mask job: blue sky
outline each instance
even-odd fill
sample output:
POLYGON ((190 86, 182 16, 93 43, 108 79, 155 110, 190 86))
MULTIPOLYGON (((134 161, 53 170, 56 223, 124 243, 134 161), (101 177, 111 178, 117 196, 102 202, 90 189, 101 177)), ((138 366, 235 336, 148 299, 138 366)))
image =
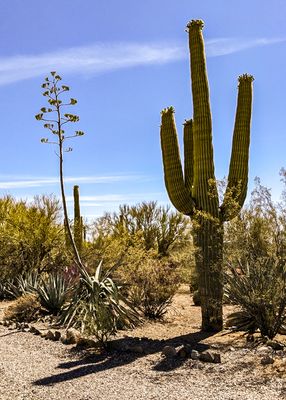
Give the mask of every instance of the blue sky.
POLYGON ((188 47, 185 26, 190 19, 203 19, 213 118, 213 132, 216 173, 218 179, 227 176, 237 95, 237 77, 244 72, 255 76, 250 163, 250 190, 255 176, 259 176, 264 184, 271 188, 277 200, 281 190, 279 171, 286 163, 286 3, 282 0, 239 0, 206 0, 202 1, 182 0, 146 0, 139 2, 132 0, 25 0, 0 0, 1 35, 0 62, 0 102, 1 124, 0 167, 0 195, 10 194, 29 199, 36 194, 59 193, 57 158, 51 146, 41 144, 39 140, 47 134, 34 116, 45 103, 41 87, 44 77, 54 69, 63 77, 63 82, 71 87, 70 95, 78 100, 78 105, 71 110, 82 118, 75 128, 85 131, 86 135, 73 141, 74 151, 65 156, 65 170, 68 200, 71 205, 72 186, 77 183, 80 187, 82 214, 88 218, 102 215, 104 211, 117 210, 119 204, 153 200, 165 204, 169 202, 164 185, 159 137, 160 111, 167 106, 173 105, 176 110, 176 118, 179 134, 184 119, 192 117, 192 101, 190 91, 188 47))

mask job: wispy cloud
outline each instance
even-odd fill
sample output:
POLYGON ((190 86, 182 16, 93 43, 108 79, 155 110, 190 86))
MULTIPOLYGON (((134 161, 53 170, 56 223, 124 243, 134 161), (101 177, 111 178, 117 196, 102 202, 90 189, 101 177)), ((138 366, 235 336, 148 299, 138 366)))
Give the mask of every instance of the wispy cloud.
POLYGON ((217 38, 215 39, 210 39, 206 41, 206 52, 208 57, 214 57, 227 55, 245 50, 252 48, 264 46, 271 45, 279 43, 286 42, 286 38, 258 38, 254 39, 240 38, 217 38))
MULTIPOLYGON (((56 177, 44 177, 42 178, 20 179, 16 179, 4 180, 0 181, 0 189, 16 189, 38 187, 42 187, 54 185, 58 184, 60 178, 56 177)), ((68 184, 74 184, 107 183, 112 183, 124 181, 137 181, 145 178, 143 176, 135 175, 114 175, 112 176, 92 176, 70 177, 66 177, 64 181, 68 184)))
POLYGON ((7 84, 43 75, 50 71, 55 70, 62 73, 92 74, 96 74, 113 70, 153 64, 162 64, 181 59, 184 55, 184 48, 179 46, 164 44, 141 44, 120 43, 116 44, 97 44, 89 46, 72 48, 54 52, 35 55, 26 55, 3 58, 0 58, 0 85, 7 84))
MULTIPOLYGON (((102 206, 101 202, 102 203, 116 203, 120 204, 128 202, 137 202, 143 201, 142 198, 146 201, 152 200, 164 197, 165 194, 161 192, 149 192, 147 193, 136 193, 114 194, 108 194, 85 196, 80 196, 80 200, 83 207, 87 207, 102 206)), ((72 196, 67 196, 66 198, 68 202, 73 202, 74 200, 72 196)))
MULTIPOLYGON (((70 73, 87 76, 125 68, 130 68, 138 66, 164 64, 184 59, 187 55, 185 44, 163 43, 149 43, 145 44, 131 43, 121 43, 109 44, 102 43, 88 46, 64 49, 58 51, 33 55, 27 55, 4 57, 0 58, 0 85, 8 84, 44 75, 51 70, 55 70, 66 74, 70 73)), ((206 51, 208 57, 213 57, 231 54, 251 48, 275 44, 285 42, 286 38, 216 38, 206 40, 206 51)))

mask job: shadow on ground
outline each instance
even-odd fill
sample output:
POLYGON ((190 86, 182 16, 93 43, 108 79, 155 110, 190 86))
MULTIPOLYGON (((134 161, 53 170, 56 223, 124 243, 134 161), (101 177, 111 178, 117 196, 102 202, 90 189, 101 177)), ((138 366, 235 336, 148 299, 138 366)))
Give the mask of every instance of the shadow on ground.
MULTIPOLYGON (((146 338, 134 338, 128 337, 114 340, 109 342, 109 349, 98 353, 90 351, 85 351, 78 353, 78 349, 75 348, 71 349, 71 353, 81 355, 77 360, 65 362, 58 365, 58 369, 68 370, 54 375, 53 375, 34 381, 33 384, 39 386, 44 386, 53 385, 62 382, 68 381, 92 374, 104 371, 131 363, 138 359, 150 354, 161 353, 165 346, 180 346, 188 343, 192 348, 201 352, 208 349, 208 345, 201 343, 201 341, 213 335, 213 333, 208 333, 199 331, 186 335, 179 336, 165 340, 154 340, 146 338), (140 346, 143 352, 135 351, 136 347, 140 346)), ((177 357, 170 359, 163 357, 158 364, 153 367, 154 370, 161 371, 169 371, 178 368, 184 363, 184 359, 177 357)))

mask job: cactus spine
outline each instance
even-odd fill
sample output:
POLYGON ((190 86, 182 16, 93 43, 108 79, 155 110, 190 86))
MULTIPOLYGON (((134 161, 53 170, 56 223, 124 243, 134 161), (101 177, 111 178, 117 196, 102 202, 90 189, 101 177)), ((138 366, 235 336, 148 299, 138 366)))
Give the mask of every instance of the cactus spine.
POLYGON ((192 20, 187 26, 189 40, 193 105, 193 119, 185 122, 184 127, 184 173, 182 168, 173 107, 164 109, 161 114, 161 142, 166 188, 172 203, 179 211, 191 217, 193 221, 193 237, 196 248, 196 265, 198 271, 202 313, 202 329, 206 331, 220 331, 223 325, 222 312, 223 281, 222 276, 223 246, 223 222, 231 219, 237 215, 243 205, 247 192, 252 96, 252 76, 245 74, 239 77, 237 106, 227 187, 222 205, 220 206, 214 171, 212 136, 212 125, 203 36, 202 34, 203 22, 199 20, 192 20))
POLYGON ((79 190, 79 186, 75 185, 73 189, 74 201, 74 240, 79 253, 81 253, 83 241, 83 223, 82 218, 80 214, 80 209, 79 190))

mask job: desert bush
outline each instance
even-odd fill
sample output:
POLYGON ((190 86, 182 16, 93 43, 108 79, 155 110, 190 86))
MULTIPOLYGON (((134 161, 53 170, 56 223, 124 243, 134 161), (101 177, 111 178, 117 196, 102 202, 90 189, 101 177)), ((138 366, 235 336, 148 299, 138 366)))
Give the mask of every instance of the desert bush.
POLYGON ((52 273, 45 279, 41 279, 36 290, 40 304, 49 312, 56 315, 61 311, 69 296, 71 292, 71 286, 62 273, 52 273))
POLYGON ((282 325, 286 315, 286 271, 285 262, 268 258, 264 258, 250 261, 246 264, 239 264, 239 268, 231 267, 225 277, 227 284, 225 289, 227 297, 231 303, 241 307, 242 314, 230 317, 232 318, 236 317, 235 326, 237 329, 250 324, 252 330, 257 327, 263 336, 273 339, 282 325))
POLYGON ((115 239, 124 237, 126 242, 132 245, 134 236, 141 235, 143 245, 146 250, 156 250, 158 257, 164 257, 169 255, 170 251, 174 248, 182 247, 188 243, 190 238, 190 224, 188 219, 178 212, 171 212, 169 207, 164 207, 158 206, 156 202, 144 202, 135 206, 121 205, 118 213, 107 213, 102 217, 96 220, 93 226, 93 240, 96 246, 102 246, 107 239, 115 239))
POLYGON ((9 320, 17 322, 30 322, 35 320, 39 317, 41 309, 41 305, 38 300, 37 295, 30 293, 29 294, 25 294, 17 299, 17 300, 5 310, 4 316, 4 320, 9 320))
POLYGON ((102 270, 102 262, 97 268, 94 276, 89 275, 86 271, 82 274, 78 283, 75 287, 73 295, 69 302, 60 315, 59 322, 69 327, 74 327, 79 329, 83 332, 95 335, 97 339, 102 343, 106 342, 110 336, 115 334, 119 326, 121 327, 130 327, 139 321, 138 315, 132 308, 127 301, 121 294, 117 286, 111 278, 109 273, 102 270))
POLYGON ((226 224, 225 229, 224 255, 226 262, 232 264, 239 260, 242 264, 246 264, 249 259, 253 260, 270 257, 283 259, 286 255, 286 211, 285 202, 275 203, 272 199, 270 189, 262 185, 258 177, 255 181, 255 187, 251 194, 250 202, 242 211, 238 217, 226 224))
POLYGON ((53 197, 41 196, 43 197, 35 197, 33 203, 28 203, 25 201, 18 201, 13 198, 8 196, 0 199, 0 255, 1 277, 6 279, 14 277, 30 271, 38 271, 58 269, 65 265, 67 260, 65 252, 64 233, 62 228, 59 223, 60 209, 58 201, 53 197))
POLYGON ((129 301, 148 318, 153 319, 161 318, 165 313, 172 300, 173 297, 178 288, 181 278, 179 270, 176 264, 172 263, 166 259, 158 259, 153 251, 147 251, 141 247, 134 247, 128 249, 126 260, 117 271, 117 278, 121 284, 125 287, 125 292, 128 296, 129 301))

